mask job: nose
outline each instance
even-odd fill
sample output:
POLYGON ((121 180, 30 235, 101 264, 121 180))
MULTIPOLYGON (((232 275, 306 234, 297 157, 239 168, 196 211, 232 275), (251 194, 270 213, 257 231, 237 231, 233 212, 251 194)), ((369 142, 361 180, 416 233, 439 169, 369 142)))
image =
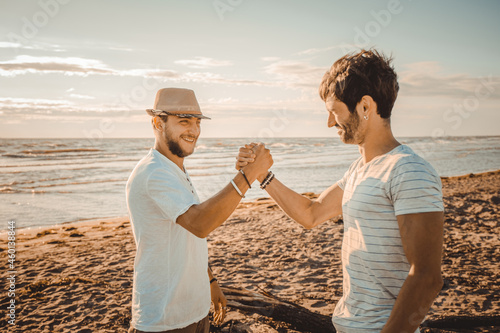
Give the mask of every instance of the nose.
POLYGON ((337 123, 334 115, 332 114, 334 113, 329 112, 328 121, 327 123, 329 128, 334 127, 337 123))

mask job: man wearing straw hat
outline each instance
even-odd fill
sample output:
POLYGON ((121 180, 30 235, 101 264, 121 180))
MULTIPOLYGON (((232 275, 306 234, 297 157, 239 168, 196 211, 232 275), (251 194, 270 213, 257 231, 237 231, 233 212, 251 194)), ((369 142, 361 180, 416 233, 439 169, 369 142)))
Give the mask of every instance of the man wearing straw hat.
MULTIPOLYGON (((289 216, 308 229, 312 228, 338 215, 343 214, 344 230, 342 249, 343 294, 334 311, 332 320, 337 332, 418 332, 418 328, 442 286, 441 267, 441 257, 443 240, 443 206, 440 177, 430 164, 413 152, 411 148, 398 142, 393 135, 390 120, 392 109, 397 97, 399 87, 396 74, 389 59, 375 50, 363 50, 356 54, 349 54, 337 60, 323 78, 319 91, 328 112, 328 127, 335 127, 344 143, 357 144, 361 155, 346 172, 343 178, 326 190, 315 200, 311 200, 293 191, 277 180, 271 172, 262 179, 262 186, 289 216)), ((250 146, 242 147, 237 168, 245 166, 253 161, 250 146)))
POLYGON ((262 145, 254 146, 255 162, 239 171, 221 191, 201 204, 184 165, 184 158, 193 153, 201 130, 201 119, 211 119, 203 115, 192 89, 166 88, 158 91, 153 109, 148 109, 147 113, 152 116, 152 125, 155 136, 155 145, 133 170, 126 187, 127 203, 137 250, 134 266, 134 272, 131 325, 129 332, 210 332, 208 316, 211 300, 215 309, 214 320, 220 324, 225 316, 226 300, 208 266, 208 251, 206 237, 230 216, 254 180, 262 174, 266 174, 273 162, 268 150, 262 145))

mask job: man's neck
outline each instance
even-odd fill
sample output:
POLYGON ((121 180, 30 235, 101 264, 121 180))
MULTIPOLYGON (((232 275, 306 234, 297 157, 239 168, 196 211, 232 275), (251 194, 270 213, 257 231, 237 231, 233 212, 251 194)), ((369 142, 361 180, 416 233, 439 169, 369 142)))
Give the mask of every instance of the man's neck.
POLYGON ((390 127, 375 132, 367 133, 364 142, 358 145, 361 156, 362 155, 364 164, 368 163, 376 157, 385 154, 389 152, 395 148, 400 145, 393 135, 390 127))
POLYGON ((153 148, 159 152, 170 160, 174 163, 184 172, 185 172, 185 170, 183 164, 184 158, 179 157, 171 152, 167 145, 161 144, 157 141, 155 141, 155 144, 153 148))

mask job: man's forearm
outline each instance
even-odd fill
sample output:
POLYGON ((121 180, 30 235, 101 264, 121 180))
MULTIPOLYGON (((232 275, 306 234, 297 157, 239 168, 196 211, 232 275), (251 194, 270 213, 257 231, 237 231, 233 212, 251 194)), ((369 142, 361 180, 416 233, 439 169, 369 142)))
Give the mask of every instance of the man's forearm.
POLYGON ((313 226, 312 215, 310 209, 313 202, 309 199, 288 188, 277 179, 275 177, 266 188, 266 190, 269 194, 284 211, 293 219, 306 228, 312 228, 313 226))
MULTIPOLYGON (((179 224, 198 237, 205 238, 211 232, 223 223, 233 212, 241 200, 241 197, 230 182, 218 193, 209 199, 198 205, 194 205, 185 213, 177 218, 177 223, 179 224)), ((241 174, 239 172, 234 178, 235 185, 238 187, 243 194, 249 189, 248 185, 241 174)))
POLYGON ((313 203, 313 201, 288 188, 277 179, 275 177, 266 188, 266 190, 269 194, 284 211, 294 220, 306 228, 309 229, 315 226, 313 215, 311 210, 313 203))
POLYGON ((424 319, 442 286, 442 281, 440 277, 433 278, 428 275, 419 276, 415 275, 409 275, 403 285, 397 298, 389 319, 381 333, 400 333, 404 332, 413 333, 424 319))
POLYGON ((308 229, 312 228, 331 218, 342 214, 342 201, 343 191, 335 184, 323 192, 317 200, 312 200, 299 194, 285 186, 275 178, 271 182, 265 189, 270 195, 289 216, 303 226, 308 229))

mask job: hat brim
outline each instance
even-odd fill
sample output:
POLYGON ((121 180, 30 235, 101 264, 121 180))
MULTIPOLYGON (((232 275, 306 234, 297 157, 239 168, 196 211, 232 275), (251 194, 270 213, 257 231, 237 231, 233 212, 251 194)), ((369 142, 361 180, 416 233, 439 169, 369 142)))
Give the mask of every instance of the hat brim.
POLYGON ((212 118, 203 115, 203 114, 182 113, 176 113, 159 110, 149 109, 145 111, 151 116, 165 115, 169 115, 176 116, 182 118, 190 118, 209 119, 209 120, 212 118))

